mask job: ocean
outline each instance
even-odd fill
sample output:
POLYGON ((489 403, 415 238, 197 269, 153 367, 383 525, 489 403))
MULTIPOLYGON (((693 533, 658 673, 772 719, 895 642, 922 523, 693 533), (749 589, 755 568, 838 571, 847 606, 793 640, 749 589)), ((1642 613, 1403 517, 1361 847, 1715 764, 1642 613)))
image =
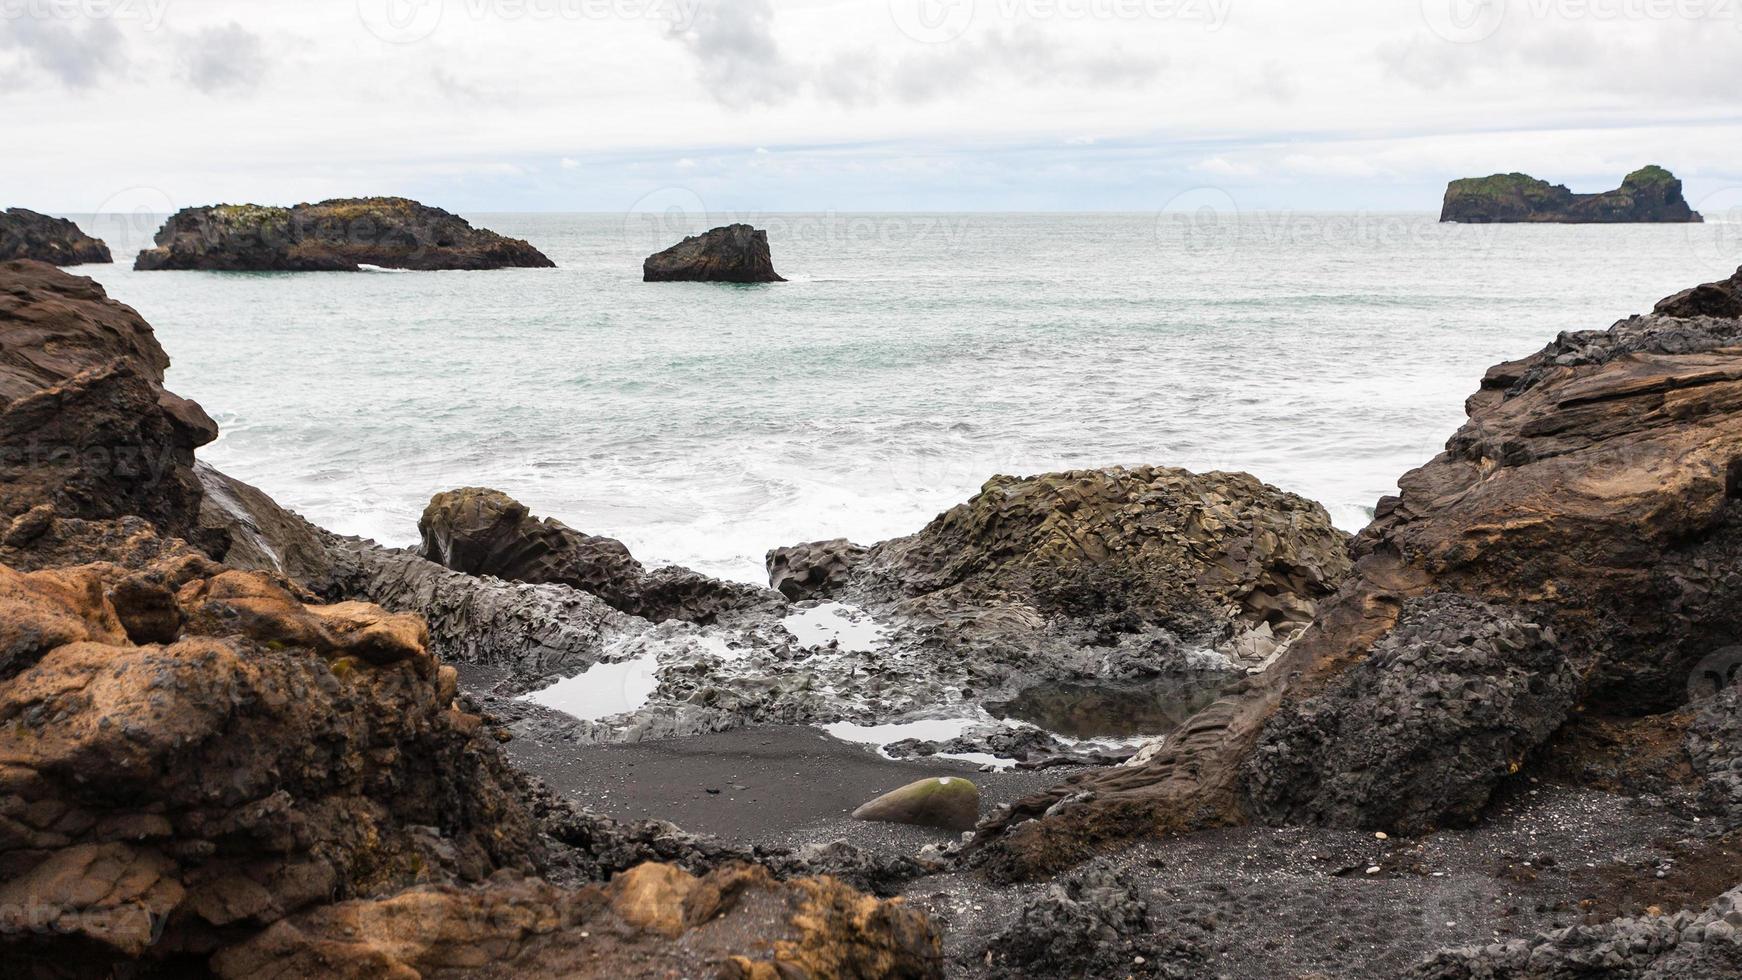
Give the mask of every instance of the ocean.
POLYGON ((224 431, 201 457, 326 527, 400 546, 417 541, 416 519, 433 493, 459 486, 493 486, 576 528, 622 539, 640 559, 758 583, 769 547, 840 536, 866 543, 913 532, 995 475, 1144 463, 1243 471, 1322 502, 1342 527, 1358 530, 1403 472, 1432 458, 1463 419, 1462 405, 1490 364, 1535 352, 1561 330, 1601 329, 1683 287, 1729 275, 1742 259, 1735 225, 1442 226, 1433 214, 1234 213, 1209 200, 1198 211, 1151 214, 716 215, 711 223, 648 209, 627 215, 466 214, 475 224, 530 241, 559 264, 556 270, 254 274, 131 271, 162 215, 71 216, 115 248, 117 265, 78 267, 147 317, 174 361, 168 386, 204 405, 224 431), (783 285, 643 284, 640 260, 692 230, 734 219, 766 227, 783 285))

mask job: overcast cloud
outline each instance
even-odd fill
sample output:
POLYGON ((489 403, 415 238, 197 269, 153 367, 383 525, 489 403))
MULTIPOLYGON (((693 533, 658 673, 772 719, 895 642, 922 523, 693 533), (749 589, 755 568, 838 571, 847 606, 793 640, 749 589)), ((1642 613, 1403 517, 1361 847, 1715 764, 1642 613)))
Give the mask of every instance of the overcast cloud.
POLYGON ((1432 210, 1449 177, 1522 169, 1593 191, 1648 161, 1683 174, 1694 202, 1742 189, 1742 24, 1726 0, 609 0, 0 0, 0 108, 13 149, 0 165, 6 204, 60 211, 237 200, 281 202, 370 193, 404 193, 460 210, 628 210, 651 195, 684 193, 720 210, 1155 209, 1199 187, 1217 187, 1247 207, 1432 210))

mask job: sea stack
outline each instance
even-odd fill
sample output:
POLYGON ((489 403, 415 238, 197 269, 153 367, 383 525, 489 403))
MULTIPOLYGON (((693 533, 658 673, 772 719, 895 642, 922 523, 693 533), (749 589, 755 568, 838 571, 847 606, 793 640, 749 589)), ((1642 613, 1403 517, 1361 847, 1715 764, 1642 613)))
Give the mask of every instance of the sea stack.
POLYGON ((357 271, 364 265, 413 270, 480 270, 554 267, 554 263, 527 242, 472 227, 467 221, 444 210, 402 198, 380 197, 328 201, 285 208, 250 205, 220 205, 185 209, 170 218, 155 237, 156 247, 140 252, 134 268, 142 270, 273 271, 357 271))
POLYGON ((1554 185, 1522 173, 1501 174, 1453 181, 1447 189, 1440 221, 1466 223, 1702 223, 1702 216, 1691 209, 1684 198, 1682 184, 1670 171, 1652 164, 1628 175, 1617 190, 1593 194, 1575 194, 1563 185, 1554 185))
POLYGON ((21 208, 11 208, 0 213, 0 261, 31 259, 58 266, 111 263, 111 252, 103 241, 88 236, 70 220, 54 218, 21 208))
POLYGON ((787 281, 775 272, 765 232, 746 224, 735 224, 713 229, 699 236, 688 237, 676 245, 650 257, 644 262, 644 282, 698 282, 769 283, 787 281))

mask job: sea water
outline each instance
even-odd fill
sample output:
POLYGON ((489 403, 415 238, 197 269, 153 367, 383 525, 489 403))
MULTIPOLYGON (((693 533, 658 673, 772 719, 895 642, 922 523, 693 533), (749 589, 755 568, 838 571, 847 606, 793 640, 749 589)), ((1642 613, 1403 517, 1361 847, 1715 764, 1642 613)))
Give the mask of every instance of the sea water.
POLYGON ((404 546, 432 493, 469 484, 495 487, 581 530, 621 538, 642 559, 760 583, 769 547, 840 536, 866 543, 912 532, 996 475, 1143 463, 1244 471, 1322 502, 1341 526, 1357 530, 1403 472, 1432 458, 1463 418, 1462 405, 1490 364, 1535 352, 1562 330, 1601 329, 1677 289, 1730 274, 1742 257, 1728 226, 1441 226, 1433 214, 1233 214, 1203 208, 1187 214, 729 215, 767 228, 782 285, 643 284, 640 260, 680 236, 660 215, 467 215, 475 223, 532 242, 559 264, 554 270, 260 274, 131 271, 130 261, 162 216, 96 215, 77 219, 116 248, 117 265, 81 267, 150 320, 173 359, 169 386, 203 404, 224 432, 201 456, 328 528, 404 546))

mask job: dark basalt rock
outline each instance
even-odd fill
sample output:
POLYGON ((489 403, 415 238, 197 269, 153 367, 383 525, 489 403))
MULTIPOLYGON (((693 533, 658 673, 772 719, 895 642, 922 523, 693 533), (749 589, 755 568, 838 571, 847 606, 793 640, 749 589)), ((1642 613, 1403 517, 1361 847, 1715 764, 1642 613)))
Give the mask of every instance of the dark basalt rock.
POLYGON ((995 975, 1026 978, 1151 976, 1181 979, 1210 975, 1205 971, 1206 952, 1192 942, 1155 929, 1148 903, 1131 877, 1101 865, 1092 865, 1070 879, 1050 884, 1043 894, 1025 903, 1014 922, 987 945, 981 960, 998 971, 995 975))
POLYGON ((1742 267, 1730 279, 1701 285, 1676 294, 1659 302, 1654 310, 1656 315, 1683 318, 1707 317, 1733 319, 1742 317, 1742 267))
POLYGON ((1574 194, 1570 189, 1519 173, 1455 180, 1449 185, 1443 205, 1441 222, 1482 223, 1700 223, 1704 218, 1690 208, 1683 196, 1682 182, 1665 169, 1652 165, 1628 175, 1617 190, 1593 194, 1574 194))
POLYGON ((786 281, 774 271, 765 232, 743 223, 712 229, 700 236, 689 236, 675 246, 649 257, 644 264, 644 282, 690 281, 695 282, 766 283, 786 281))
POLYGON ((829 598, 846 585, 852 572, 870 551, 867 547, 855 544, 843 538, 773 549, 767 553, 766 562, 771 586, 792 601, 829 598))
POLYGON ((673 619, 706 624, 734 612, 773 611, 784 606, 784 599, 769 591, 713 579, 683 568, 667 568, 648 573, 621 542, 576 531, 553 519, 535 519, 524 505, 496 490, 465 488, 435 495, 419 522, 423 557, 459 572, 535 584, 559 584, 591 593, 618 610, 657 622, 673 619))
POLYGON ((144 270, 276 271, 356 271, 363 265, 419 270, 477 270, 554 267, 554 263, 528 243, 472 227, 467 221, 443 210, 401 198, 339 199, 287 208, 250 205, 221 205, 186 209, 171 217, 155 237, 156 247, 140 252, 134 268, 144 270))
POLYGON ((1578 670, 1556 647, 1553 633, 1514 613, 1450 594, 1410 600, 1393 631, 1362 661, 1318 695, 1285 705, 1270 721, 1246 769, 1253 815, 1275 824, 1316 824, 1421 833, 1449 823, 1467 824, 1476 818, 1499 783, 1568 718, 1578 692, 1578 670))
POLYGON ((96 519, 136 515, 152 520, 164 533, 195 540, 221 556, 226 539, 202 531, 197 520, 202 493, 193 470, 193 450, 217 437, 217 427, 199 406, 161 387, 169 361, 146 323, 132 309, 108 299, 101 285, 27 259, 0 264, 0 519, 10 519, 47 503, 62 517, 96 519))
POLYGON ((12 208, 0 213, 0 261, 16 259, 31 259, 59 266, 109 263, 113 261, 110 251, 104 242, 87 235, 70 220, 54 218, 21 208, 12 208))

